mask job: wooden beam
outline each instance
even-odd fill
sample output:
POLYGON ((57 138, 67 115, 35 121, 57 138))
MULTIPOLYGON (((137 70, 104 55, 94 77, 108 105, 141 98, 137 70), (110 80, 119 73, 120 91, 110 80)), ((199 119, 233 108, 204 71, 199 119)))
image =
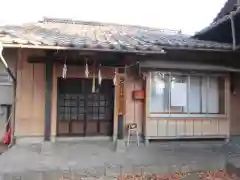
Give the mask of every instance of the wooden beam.
POLYGON ((28 58, 28 62, 34 62, 32 63, 39 62, 44 62, 52 60, 53 61, 60 61, 64 62, 66 58, 67 62, 69 62, 73 61, 74 62, 85 62, 87 58, 90 61, 100 61, 105 60, 112 61, 121 59, 123 59, 116 56, 96 56, 92 57, 84 56, 70 56, 60 55, 56 56, 52 55, 48 55, 46 56, 31 56, 28 58))
MULTIPOLYGON (((124 59, 116 58, 117 59, 111 58, 104 58, 98 59, 92 58, 94 59, 89 59, 88 62, 89 65, 93 65, 95 59, 97 64, 101 64, 102 66, 113 67, 124 67, 125 63, 123 60, 124 59)), ((59 64, 63 64, 65 63, 65 59, 62 57, 44 56, 31 56, 28 58, 28 62, 31 63, 42 63, 46 64, 47 62, 51 61, 54 63, 59 64)), ((78 58, 68 58, 66 62, 69 65, 84 66, 86 61, 86 58, 80 57, 78 58)))
POLYGON ((53 74, 53 62, 51 61, 47 61, 46 63, 46 67, 45 71, 46 77, 45 94, 45 115, 44 132, 44 140, 46 141, 50 141, 51 131, 51 122, 52 104, 52 94, 53 74))

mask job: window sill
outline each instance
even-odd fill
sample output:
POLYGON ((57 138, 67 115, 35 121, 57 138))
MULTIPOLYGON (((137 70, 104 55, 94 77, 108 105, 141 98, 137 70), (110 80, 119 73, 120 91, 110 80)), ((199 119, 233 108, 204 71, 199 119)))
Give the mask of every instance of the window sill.
POLYGON ((154 118, 164 118, 162 117, 171 118, 225 118, 229 117, 225 114, 220 115, 222 114, 149 114, 149 116, 147 117, 154 118))

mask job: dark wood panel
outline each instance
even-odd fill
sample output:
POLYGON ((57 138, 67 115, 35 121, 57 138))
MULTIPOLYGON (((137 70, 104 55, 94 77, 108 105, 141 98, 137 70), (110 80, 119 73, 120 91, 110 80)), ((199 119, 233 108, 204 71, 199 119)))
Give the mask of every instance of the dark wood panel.
POLYGON ((59 121, 58 124, 58 132, 61 134, 68 134, 69 132, 69 122, 65 121, 67 122, 61 121, 59 121))
POLYGON ((86 123, 86 133, 85 131, 86 135, 86 136, 97 135, 98 133, 98 121, 92 120, 87 120, 86 123))
POLYGON ((83 121, 72 121, 71 124, 71 133, 74 134, 84 134, 84 130, 85 122, 83 121))
POLYGON ((109 136, 113 133, 112 126, 113 128, 113 122, 107 121, 102 121, 104 122, 100 122, 100 134, 104 135, 109 136))

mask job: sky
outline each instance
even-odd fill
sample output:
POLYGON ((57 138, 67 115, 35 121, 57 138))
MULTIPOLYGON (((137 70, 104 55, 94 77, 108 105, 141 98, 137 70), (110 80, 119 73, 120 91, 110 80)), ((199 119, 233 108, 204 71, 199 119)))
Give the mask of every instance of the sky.
POLYGON ((43 17, 65 18, 69 18, 77 20, 108 22, 124 24, 137 25, 178 30, 182 30, 183 33, 191 35, 209 25, 223 6, 226 0, 1 0, 0 25, 13 24, 19 24, 38 21, 43 19, 43 17))

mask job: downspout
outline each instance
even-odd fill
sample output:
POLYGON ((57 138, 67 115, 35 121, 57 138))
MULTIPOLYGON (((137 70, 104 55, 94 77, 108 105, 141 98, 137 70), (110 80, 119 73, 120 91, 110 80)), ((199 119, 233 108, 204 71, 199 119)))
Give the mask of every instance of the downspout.
POLYGON ((232 50, 235 51, 236 49, 236 37, 235 26, 234 19, 234 15, 231 11, 230 18, 231 23, 232 37, 232 50))
POLYGON ((4 67, 8 74, 11 78, 13 83, 13 103, 11 115, 12 119, 11 124, 12 131, 11 132, 11 141, 9 145, 10 148, 14 143, 14 138, 15 122, 15 104, 16 100, 15 102, 16 96, 16 79, 8 65, 4 57, 3 56, 3 45, 0 41, 0 57, 2 64, 3 62, 4 67))

